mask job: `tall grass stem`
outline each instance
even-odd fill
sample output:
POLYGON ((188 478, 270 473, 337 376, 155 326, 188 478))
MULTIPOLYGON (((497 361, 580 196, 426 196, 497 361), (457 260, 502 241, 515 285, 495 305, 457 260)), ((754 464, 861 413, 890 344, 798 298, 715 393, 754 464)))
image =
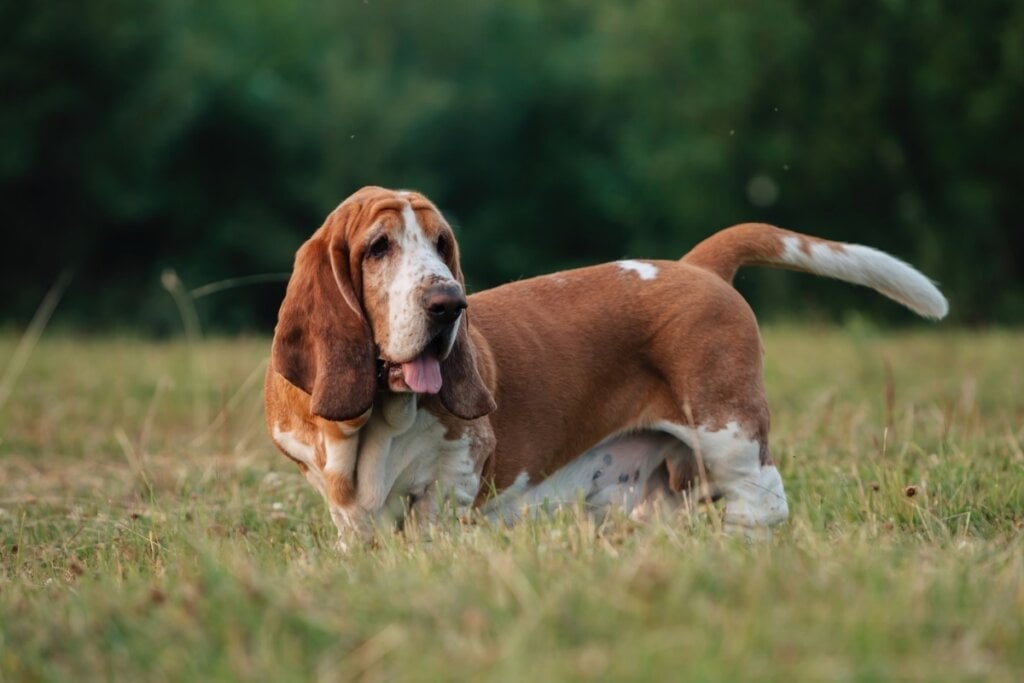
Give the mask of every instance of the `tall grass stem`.
POLYGON ((11 359, 8 363, 0 383, 0 410, 2 410, 12 392, 17 381, 24 369, 33 350, 46 327, 72 279, 73 273, 70 269, 65 269, 58 277, 42 300, 33 317, 21 338, 11 359))

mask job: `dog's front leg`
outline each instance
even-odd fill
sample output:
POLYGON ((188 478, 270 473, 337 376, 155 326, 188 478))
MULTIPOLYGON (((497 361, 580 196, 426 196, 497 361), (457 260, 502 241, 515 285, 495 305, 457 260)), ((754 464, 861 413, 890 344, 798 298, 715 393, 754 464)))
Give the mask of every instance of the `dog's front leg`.
POLYGON ((440 447, 441 452, 435 465, 427 470, 432 473, 432 479, 418 495, 414 496, 409 510, 416 523, 421 527, 432 525, 442 519, 453 519, 466 520, 472 516, 472 506, 479 488, 480 478, 464 443, 447 444, 440 447))
POLYGON ((359 545, 366 544, 373 540, 374 528, 372 516, 359 506, 354 504, 343 506, 328 502, 332 520, 338 530, 337 547, 340 552, 347 553, 359 545))
POLYGON ((430 540, 430 528, 438 521, 441 510, 441 502, 438 498, 438 487, 436 482, 431 482, 420 495, 413 497, 403 524, 404 530, 407 536, 417 536, 422 540, 430 540))

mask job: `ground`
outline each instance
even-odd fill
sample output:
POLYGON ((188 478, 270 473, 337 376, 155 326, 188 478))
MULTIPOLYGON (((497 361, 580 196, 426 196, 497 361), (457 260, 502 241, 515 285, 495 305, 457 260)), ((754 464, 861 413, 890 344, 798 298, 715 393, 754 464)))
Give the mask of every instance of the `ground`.
POLYGON ((261 337, 168 343, 45 335, 22 366, 14 333, 0 339, 0 437, 0 680, 508 680, 957 680, 1024 681, 1024 333, 956 331, 939 326, 884 333, 862 323, 841 328, 766 328, 767 384, 773 412, 772 450, 790 493, 791 520, 767 542, 752 544, 722 535, 715 507, 636 523, 618 517, 599 523, 574 510, 509 529, 446 523, 422 534, 385 536, 377 548, 359 548, 344 558, 333 551, 334 530, 325 507, 291 463, 273 449, 264 431, 260 392, 269 342, 261 337))

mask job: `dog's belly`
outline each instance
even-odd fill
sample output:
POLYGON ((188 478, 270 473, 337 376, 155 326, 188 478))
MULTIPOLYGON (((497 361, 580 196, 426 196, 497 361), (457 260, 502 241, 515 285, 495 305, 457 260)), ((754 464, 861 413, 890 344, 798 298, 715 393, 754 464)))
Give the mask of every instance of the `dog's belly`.
POLYGON ((589 510, 599 514, 614 508, 629 514, 642 504, 663 496, 671 500, 666 463, 670 461, 689 474, 683 478, 687 487, 696 481, 696 470, 693 454, 689 447, 674 437, 658 431, 643 431, 611 438, 588 450, 540 482, 531 482, 525 472, 518 477, 514 484, 484 506, 484 514, 491 518, 512 522, 524 515, 582 502, 589 510))

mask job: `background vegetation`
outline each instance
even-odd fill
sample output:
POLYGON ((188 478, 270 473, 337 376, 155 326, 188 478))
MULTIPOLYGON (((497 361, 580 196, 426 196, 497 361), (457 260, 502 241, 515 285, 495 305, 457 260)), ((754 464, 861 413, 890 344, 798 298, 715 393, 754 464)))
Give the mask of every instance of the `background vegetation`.
MULTIPOLYGON (((88 2, 3 2, 0 12, 0 190, 4 243, 0 253, 1 322, 23 325, 60 272, 74 275, 56 322, 79 329, 134 328, 158 333, 179 329, 176 311, 159 284, 161 271, 173 267, 189 287, 225 278, 289 271, 295 248, 339 201, 362 184, 415 187, 431 195, 457 226, 473 288, 558 268, 625 256, 676 257, 706 234, 735 222, 760 219, 821 235, 876 245, 913 262, 942 283, 961 323, 1024 321, 1024 138, 1019 133, 1024 104, 1024 4, 1010 0, 734 1, 439 0, 435 2, 278 0, 107 0, 88 2)), ((870 306, 891 319, 902 314, 870 295, 778 273, 750 273, 739 284, 762 314, 828 316, 870 306)), ((278 282, 230 290, 202 300, 201 317, 208 328, 270 330, 284 287, 278 282)))
MULTIPOLYGON (((325 506, 291 463, 273 449, 264 431, 260 391, 267 346, 265 337, 188 344, 48 337, 39 343, 10 399, 0 409, 0 681, 335 681, 540 680, 1021 681, 1024 673, 1024 374, 1019 332, 885 333, 802 328, 765 330, 768 388, 774 411, 773 450, 788 488, 793 518, 767 543, 750 546, 718 533, 718 513, 708 510, 637 523, 615 518, 603 524, 572 513, 508 528, 444 525, 425 535, 384 536, 379 547, 340 557, 332 549, 334 530, 325 506)), ((17 339, 0 335, 0 357, 11 353, 17 339)))

